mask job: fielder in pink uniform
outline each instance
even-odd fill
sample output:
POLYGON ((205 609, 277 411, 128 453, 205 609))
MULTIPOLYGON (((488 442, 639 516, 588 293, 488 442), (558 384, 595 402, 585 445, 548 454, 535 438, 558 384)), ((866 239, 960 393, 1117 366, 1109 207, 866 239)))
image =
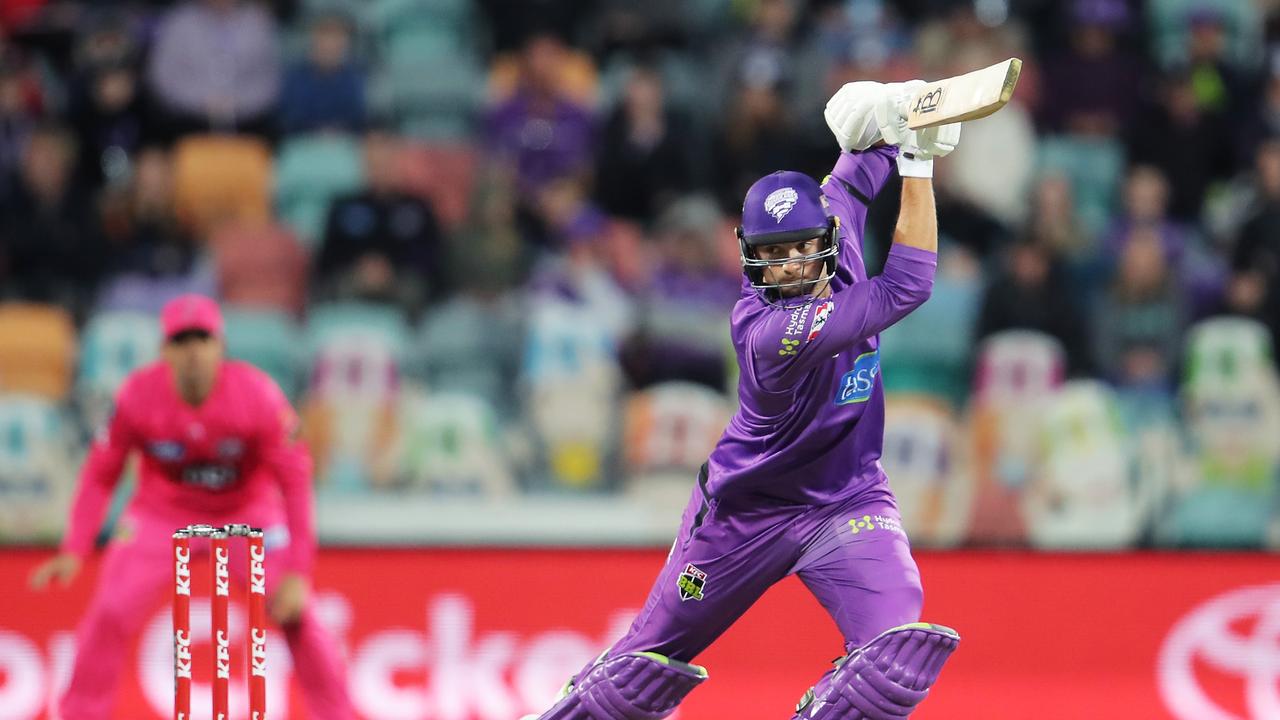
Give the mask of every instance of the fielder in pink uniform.
MULTIPOLYGON (((60 553, 33 571, 32 585, 40 588, 55 579, 65 586, 77 575, 83 558, 89 554, 127 457, 136 449, 141 459, 138 487, 105 554, 97 589, 77 632, 77 659, 59 711, 66 720, 104 720, 110 717, 126 649, 139 632, 159 593, 172 583, 171 536, 175 529, 196 523, 246 523, 264 529, 267 552, 268 609, 287 643, 313 720, 353 719, 340 654, 316 617, 309 595, 310 576, 316 552, 310 455, 296 439, 298 418, 279 388, 265 373, 246 363, 224 359, 221 313, 213 299, 187 294, 167 304, 161 315, 164 343, 161 360, 136 371, 121 385, 112 419, 95 440, 85 462, 60 553)), ((245 569, 233 565, 233 577, 245 578, 245 569)))

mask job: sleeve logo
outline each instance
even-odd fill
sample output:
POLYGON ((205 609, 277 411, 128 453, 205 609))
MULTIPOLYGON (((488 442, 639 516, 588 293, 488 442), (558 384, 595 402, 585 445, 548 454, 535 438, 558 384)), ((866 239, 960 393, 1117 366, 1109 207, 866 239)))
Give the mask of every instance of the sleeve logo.
POLYGON ((708 578, 707 574, 689 563, 677 579, 677 588, 682 602, 690 600, 701 601, 704 597, 703 592, 708 578))
POLYGON ((833 300, 826 300, 819 304, 814 312, 813 320, 807 337, 807 341, 811 341, 816 338, 824 326, 833 310, 835 305, 833 300))

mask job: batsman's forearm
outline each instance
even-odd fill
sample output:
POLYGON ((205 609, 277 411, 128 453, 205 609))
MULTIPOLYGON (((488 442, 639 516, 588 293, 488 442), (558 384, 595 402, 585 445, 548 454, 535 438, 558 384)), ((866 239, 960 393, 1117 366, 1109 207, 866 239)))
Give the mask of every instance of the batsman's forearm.
POLYGON ((931 178, 904 177, 902 181, 902 188, 900 210, 893 237, 893 244, 900 244, 937 253, 937 221, 935 203, 931 178))

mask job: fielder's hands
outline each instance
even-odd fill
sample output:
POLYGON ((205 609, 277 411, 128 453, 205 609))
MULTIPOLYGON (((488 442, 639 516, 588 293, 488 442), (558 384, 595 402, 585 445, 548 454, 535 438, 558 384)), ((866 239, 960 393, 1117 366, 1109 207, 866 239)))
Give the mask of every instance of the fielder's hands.
POLYGON ((274 622, 281 626, 292 624, 298 620, 307 602, 310 592, 309 582, 306 577, 296 573, 287 573, 282 576, 274 591, 268 600, 268 612, 274 622))
POLYGON ((29 586, 35 590, 44 590, 52 581, 56 581, 59 587, 68 587, 78 574, 81 568, 81 559, 73 553, 63 552, 48 560, 35 568, 29 578, 29 586))
POLYGON ((943 157, 955 149, 960 139, 961 123, 954 123, 916 131, 908 128, 907 123, 908 105, 916 90, 927 84, 923 81, 914 80, 904 83, 886 85, 886 91, 875 107, 874 112, 879 132, 886 142, 900 146, 901 151, 897 160, 900 176, 932 178, 932 162, 934 158, 943 157))

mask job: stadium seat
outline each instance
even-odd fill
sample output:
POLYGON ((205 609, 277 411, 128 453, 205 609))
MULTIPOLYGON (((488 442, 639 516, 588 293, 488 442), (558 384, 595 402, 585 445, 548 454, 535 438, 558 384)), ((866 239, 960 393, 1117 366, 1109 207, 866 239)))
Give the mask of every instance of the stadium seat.
POLYGON ((968 422, 970 447, 975 482, 974 513, 969 525, 971 540, 987 543, 1023 543, 1027 539, 1022 497, 1034 475, 1042 437, 1045 408, 1064 380, 1065 354, 1059 342, 1048 335, 1028 330, 1009 330, 989 336, 978 346, 974 388, 968 422))
POLYGON ((398 487, 444 495, 498 498, 511 495, 515 489, 514 478, 502 448, 501 416, 479 396, 447 391, 441 392, 406 392, 401 395, 396 454, 398 487))
POLYGON ((466 141, 473 133, 483 100, 484 76, 478 59, 467 53, 458 53, 441 57, 428 63, 412 62, 385 65, 374 75, 370 88, 370 107, 399 120, 401 134, 424 141, 440 143, 458 143, 466 141), (429 66, 431 71, 423 72, 429 66))
POLYGON ((984 405, 1017 406, 1026 401, 1037 401, 1054 392, 1063 382, 1065 371, 1065 353, 1059 342, 1049 335, 1029 330, 1009 330, 994 334, 984 339, 978 347, 974 389, 974 400, 984 405))
POLYGON ((28 393, 54 401, 64 400, 70 390, 76 354, 76 334, 72 319, 68 312, 56 306, 21 302, 0 302, 0 393, 28 393))
POLYGON ((397 35, 403 33, 411 34, 433 30, 447 33, 464 38, 470 35, 474 18, 471 1, 465 0, 431 0, 427 2, 420 0, 374 0, 366 3, 370 9, 370 19, 384 46, 393 44, 397 35))
POLYGON ((546 461, 551 486, 579 490, 601 488, 609 477, 619 423, 617 402, 621 384, 621 373, 616 356, 618 338, 604 313, 583 305, 546 298, 530 303, 522 376, 527 394, 524 398, 532 430, 546 461))
POLYGON ((1046 408, 1043 431, 1043 458, 1024 497, 1030 541, 1036 546, 1046 548, 1119 548, 1131 546, 1148 526, 1156 499, 1154 489, 1137 484, 1133 476, 1132 439, 1126 434, 1113 390, 1094 380, 1076 380, 1065 383, 1046 408))
POLYGON ((477 175, 477 157, 474 148, 468 145, 405 143, 401 153, 401 172, 406 191, 416 195, 431 205, 445 229, 457 229, 467 218, 477 175))
POLYGON ((513 412, 519 407, 513 396, 521 355, 523 330, 518 308, 507 305, 491 306, 462 296, 430 311, 422 320, 412 356, 416 366, 411 370, 433 392, 445 391, 473 395, 503 414, 513 412))
POLYGON ((267 220, 271 210, 271 182, 272 162, 269 148, 260 140, 245 136, 210 136, 190 136, 181 140, 175 148, 174 161, 175 204, 178 215, 191 225, 198 235, 202 235, 226 220, 267 220))
POLYGON ((963 438, 958 424, 947 404, 935 396, 905 393, 886 394, 886 417, 881 461, 898 502, 904 525, 914 544, 938 547, 955 545, 963 540, 966 534, 973 494, 973 478, 965 459, 963 438))
POLYGON ((322 238, 330 203, 337 196, 360 189, 364 181, 363 162, 359 145, 349 137, 333 135, 318 135, 293 138, 285 142, 281 148, 277 160, 275 180, 276 207, 280 216, 307 248, 315 248, 322 238))
POLYGON ((309 355, 310 381, 302 407, 304 434, 312 449, 321 484, 331 491, 349 492, 390 485, 394 480, 394 460, 392 456, 404 339, 408 333, 401 312, 388 307, 356 303, 334 303, 315 308, 309 313, 304 344, 309 355))
POLYGON ((302 338, 300 329, 290 316, 284 312, 232 305, 226 305, 223 310, 228 357, 246 361, 268 373, 284 391, 288 395, 292 396, 300 390, 301 382, 300 373, 302 338))
POLYGON ((159 322, 157 315, 129 312, 99 312, 91 316, 83 331, 77 385, 77 394, 83 408, 88 426, 97 429, 106 419, 112 407, 116 391, 130 372, 158 357, 161 341, 159 322))
POLYGON ((60 535, 76 478, 75 453, 71 427, 56 404, 37 395, 0 393, 0 543, 37 543, 56 542, 60 535))
POLYGON ((1258 4, 1232 0, 1154 0, 1145 4, 1150 40, 1156 57, 1162 66, 1169 67, 1186 62, 1187 28, 1188 12, 1209 9, 1218 12, 1223 19, 1226 32, 1227 58, 1242 62, 1251 62, 1258 54, 1261 35, 1257 30, 1263 26, 1258 4))
POLYGON ((307 297, 308 255, 289 228, 279 224, 253 223, 233 223, 212 234, 209 245, 214 255, 217 270, 218 294, 226 303, 262 309, 271 309, 299 316, 303 310, 307 297))
POLYGON ((675 484, 686 490, 700 467, 706 460, 733 414, 733 408, 725 396, 702 385, 679 381, 671 381, 657 384, 632 394, 625 400, 623 440, 625 466, 629 491, 642 493, 647 485, 665 482, 675 484))
POLYGON ((1104 230, 1113 216, 1125 162, 1124 149, 1120 141, 1112 138, 1087 138, 1065 135, 1043 136, 1039 148, 1039 174, 1060 174, 1069 179, 1078 219, 1085 234, 1094 235, 1104 230))
MULTIPOLYGON (((594 108, 597 104, 599 89, 599 79, 596 67, 588 53, 567 47, 560 73, 560 90, 566 98, 585 108, 594 108)), ((510 97, 518 87, 520 75, 520 59, 515 53, 507 53, 494 58, 490 66, 487 84, 490 103, 501 103, 510 97)))
POLYGON ((1204 320, 1188 332, 1186 374, 1182 388, 1183 414, 1190 449, 1189 461, 1196 470, 1191 483, 1178 496, 1163 528, 1163 539, 1182 545, 1230 547, 1258 547, 1273 530, 1280 466, 1280 389, 1268 333, 1263 326, 1246 318, 1224 317, 1204 320))
POLYGON ((977 278, 966 281, 955 281, 941 276, 935 283, 932 300, 884 331, 881 336, 882 379, 886 392, 921 393, 944 399, 958 407, 962 405, 968 389, 969 359, 973 343, 973 332, 982 291, 977 278))

